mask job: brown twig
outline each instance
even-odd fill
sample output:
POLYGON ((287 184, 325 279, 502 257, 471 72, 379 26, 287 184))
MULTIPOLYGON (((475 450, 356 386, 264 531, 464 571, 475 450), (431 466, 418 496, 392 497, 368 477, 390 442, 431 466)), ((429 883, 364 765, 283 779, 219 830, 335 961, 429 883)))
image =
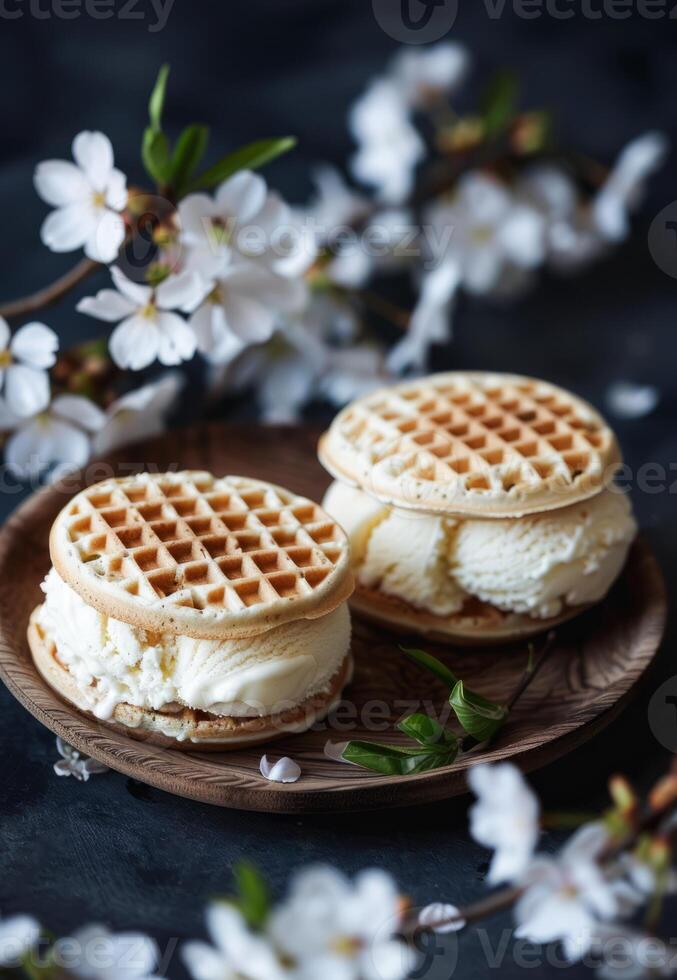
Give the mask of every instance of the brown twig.
POLYGON ((506 705, 506 709, 509 714, 526 690, 532 683, 554 649, 555 631, 550 631, 547 636, 543 647, 539 656, 534 665, 526 669, 520 682, 506 705))
MULTIPOLYGON (((657 808, 649 808, 636 823, 633 829, 624 836, 610 841, 600 854, 597 860, 600 865, 609 865, 624 853, 632 849, 644 834, 660 829, 664 822, 672 819, 677 813, 677 796, 666 797, 662 806, 657 808)), ((525 891, 524 885, 504 889, 489 896, 485 899, 459 910, 456 915, 439 921, 429 928, 433 930, 463 922, 473 922, 492 914, 512 907, 525 891)), ((552 644, 541 653, 540 664, 548 650, 552 648, 552 644)))
POLYGON ((100 268, 101 264, 90 259, 84 258, 68 272, 47 286, 27 296, 0 305, 0 316, 9 319, 33 313, 55 303, 77 285, 100 268))

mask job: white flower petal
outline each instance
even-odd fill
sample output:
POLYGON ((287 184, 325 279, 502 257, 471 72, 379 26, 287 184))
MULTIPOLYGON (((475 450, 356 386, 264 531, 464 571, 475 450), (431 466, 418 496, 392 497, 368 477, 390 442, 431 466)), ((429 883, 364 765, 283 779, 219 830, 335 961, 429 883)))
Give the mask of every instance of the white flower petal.
POLYGON ((141 307, 148 304, 152 296, 153 291, 151 287, 141 283, 137 283, 128 278, 117 266, 113 266, 110 271, 116 289, 131 303, 136 307, 141 307))
POLYGON ((14 357, 35 368, 48 369, 56 363, 56 353, 59 347, 59 341, 55 332, 42 323, 32 322, 21 327, 15 334, 12 340, 10 349, 14 357))
POLYGON ((10 470, 20 478, 32 479, 51 466, 57 465, 70 469, 75 469, 85 464, 89 456, 90 445, 88 437, 80 430, 67 423, 39 416, 22 427, 10 437, 5 448, 5 460, 10 470))
POLYGON ((160 335, 158 358, 161 363, 167 366, 174 366, 193 357, 197 348, 197 337, 186 321, 177 314, 169 312, 163 312, 158 315, 157 322, 160 335))
POLYGON ((235 975, 231 970, 230 965, 222 954, 206 943, 199 941, 191 941, 181 946, 181 955, 186 968, 193 980, 234 980, 235 975))
POLYGON ((57 760, 53 765, 53 769, 56 775, 62 777, 69 777, 73 771, 73 762, 66 759, 57 760))
POLYGON ((391 65, 391 74, 409 104, 415 107, 423 106, 433 97, 451 91, 459 86, 466 76, 470 62, 468 51, 463 45, 451 42, 442 42, 425 48, 403 48, 393 59, 391 65))
POLYGON ((0 317, 0 351, 4 351, 8 349, 11 335, 11 331, 7 322, 4 318, 0 317))
POLYGON ((110 175, 107 186, 105 196, 105 202, 107 206, 115 211, 122 211, 126 206, 128 200, 127 179, 124 173, 114 167, 110 175))
POLYGON ((95 224, 84 245, 85 254, 94 261, 108 264, 116 259, 125 237, 125 227, 124 222, 120 215, 110 210, 99 210, 95 224))
POLYGON ((63 420, 71 422, 90 432, 96 432, 105 424, 106 414, 90 399, 82 396, 70 395, 62 395, 53 400, 51 412, 63 420))
POLYGON ((228 329, 241 341, 247 344, 263 343, 271 338, 276 324, 276 318, 273 312, 256 299, 228 291, 225 303, 225 312, 228 329))
POLYGON ((83 131, 76 136, 73 142, 72 149, 74 159, 85 174, 92 188, 100 193, 105 190, 112 170, 114 161, 112 144, 107 136, 97 131, 83 131))
POLYGON ((270 781, 282 783, 294 783, 298 781, 301 775, 301 769, 297 762, 285 756, 272 765, 265 754, 260 761, 260 771, 262 776, 270 781))
POLYGON ((190 314, 200 305, 211 290, 211 284, 206 282, 196 273, 183 272, 176 275, 171 275, 159 285, 156 291, 156 301, 159 308, 165 310, 172 310, 177 309, 190 314))
POLYGON ((0 966, 18 965, 17 961, 24 952, 36 944, 40 935, 40 926, 35 919, 27 915, 16 915, 5 919, 0 922, 0 966))
POLYGON ((219 213, 225 217, 234 217, 240 225, 252 221, 263 206, 266 199, 267 188, 265 180, 261 176, 250 171, 241 171, 220 185, 216 193, 216 201, 219 213))
POLYGON ((414 968, 416 964, 416 957, 414 951, 408 947, 406 943, 395 939, 390 939, 374 943, 360 958, 362 971, 362 977, 366 980, 405 980, 414 968))
MULTIPOLYGON (((0 432, 6 432, 14 429, 22 424, 23 420, 10 410, 4 397, 0 397, 0 432)), ((0 376, 0 388, 4 379, 4 371, 0 376)))
POLYGON ((96 228, 96 217, 92 208, 78 204, 73 204, 58 209, 50 213, 43 222, 40 233, 42 242, 54 252, 68 252, 83 246, 96 228))
POLYGON ((90 197, 91 189, 81 170, 74 164, 68 161, 58 160, 48 160, 39 164, 36 168, 34 176, 34 185, 39 196, 50 205, 58 208, 84 201, 90 197))
POLYGON ((499 230, 499 239, 507 257, 510 261, 521 267, 528 268, 535 268, 545 260, 545 221, 538 212, 528 206, 517 206, 512 208, 499 230))
POLYGON ((178 205, 179 224, 183 238, 191 243, 203 240, 208 232, 212 219, 217 213, 217 206, 211 197, 203 193, 197 193, 186 196, 178 205))
POLYGON ((606 395, 606 401, 611 413, 617 417, 626 419, 639 418, 651 413, 656 407, 660 399, 660 392, 658 388, 652 385, 642 385, 629 381, 618 381, 609 386, 606 395))
POLYGON ((444 934, 462 930, 466 924, 465 920, 461 918, 457 918, 459 915, 459 909, 450 903, 433 903, 423 908, 419 914, 418 922, 422 927, 429 928, 440 934, 444 934), (451 922, 447 922, 451 919, 457 919, 457 921, 451 922))
POLYGON ((107 453, 120 446, 151 437, 164 430, 165 416, 172 407, 183 384, 183 378, 178 373, 170 373, 159 381, 142 387, 124 395, 109 407, 104 427, 96 436, 93 443, 93 451, 97 454, 107 453))
POLYGON ((155 322, 145 317, 135 315, 121 322, 116 328, 110 338, 109 345, 111 356, 117 365, 123 369, 140 370, 149 366, 158 356, 160 349, 162 337, 159 329, 155 322))
POLYGON ((13 364, 7 369, 4 386, 4 394, 10 411, 20 417, 27 417, 35 415, 43 410, 48 406, 50 398, 49 378, 45 371, 20 364, 13 364))
POLYGON ((116 322, 134 313, 137 308, 133 302, 115 290, 109 289, 102 289, 93 297, 85 297, 76 304, 76 311, 91 316, 106 322, 116 322))

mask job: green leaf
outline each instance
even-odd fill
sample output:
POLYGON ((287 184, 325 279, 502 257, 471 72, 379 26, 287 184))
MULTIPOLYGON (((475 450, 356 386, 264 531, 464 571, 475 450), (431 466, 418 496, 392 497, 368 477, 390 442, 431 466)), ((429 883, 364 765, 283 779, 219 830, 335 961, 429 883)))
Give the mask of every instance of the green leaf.
POLYGON ((170 66, 165 63, 160 69, 153 89, 149 101, 148 109, 150 123, 150 127, 155 133, 161 130, 163 112, 170 66))
POLYGON ((459 680, 451 693, 449 701, 463 729, 478 742, 483 742, 494 736, 504 723, 508 715, 507 709, 503 706, 487 699, 480 695, 465 688, 463 681, 459 680))
POLYGON ((456 746, 458 740, 454 734, 446 729, 434 719, 427 715, 420 713, 416 713, 405 718, 397 725, 398 729, 409 736, 422 745, 429 746, 452 747, 456 746))
POLYGON ((517 77, 513 72, 504 70, 498 72, 489 83, 482 100, 482 115, 487 136, 494 137, 501 133, 509 124, 515 112, 519 89, 517 77))
POLYGON ((241 861, 236 864, 233 871, 238 893, 237 900, 238 907, 249 926, 256 929, 261 928, 265 923, 268 917, 270 909, 270 896, 265 880, 257 868, 252 864, 246 861, 241 861))
POLYGON ((446 685, 451 692, 459 680, 448 667, 438 659, 422 650, 413 648, 406 648, 400 645, 400 649, 408 656, 435 675, 446 685))
POLYGON ((342 758, 346 761, 385 775, 409 775, 426 771, 450 764, 455 760, 458 750, 456 745, 442 748, 431 747, 406 749, 382 744, 359 741, 350 741, 345 749, 342 758))
POLYGON ((211 188, 224 181, 237 172, 244 169, 256 169, 261 167, 294 148, 296 144, 296 139, 292 137, 274 139, 265 139, 248 144, 232 152, 193 181, 187 190, 192 191, 211 188))
POLYGON ((172 156, 169 168, 167 181, 179 197, 183 187, 193 175, 206 151, 209 138, 209 127, 202 125, 194 124, 184 129, 178 140, 172 156))
POLYGON ((157 184, 166 184, 170 166, 168 141, 164 133, 153 129, 149 126, 145 129, 142 144, 142 160, 149 175, 157 184))

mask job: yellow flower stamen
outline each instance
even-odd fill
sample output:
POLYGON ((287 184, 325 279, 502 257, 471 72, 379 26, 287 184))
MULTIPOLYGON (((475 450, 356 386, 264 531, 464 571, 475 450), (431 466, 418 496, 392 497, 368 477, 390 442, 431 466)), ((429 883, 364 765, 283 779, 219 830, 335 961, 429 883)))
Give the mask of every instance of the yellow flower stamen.
POLYGON ((104 192, 94 192, 92 196, 92 201, 93 205, 97 208, 104 208, 106 201, 104 192))
POLYGON ((8 349, 0 351, 0 369, 4 369, 10 366, 12 362, 12 356, 10 351, 11 350, 8 349))

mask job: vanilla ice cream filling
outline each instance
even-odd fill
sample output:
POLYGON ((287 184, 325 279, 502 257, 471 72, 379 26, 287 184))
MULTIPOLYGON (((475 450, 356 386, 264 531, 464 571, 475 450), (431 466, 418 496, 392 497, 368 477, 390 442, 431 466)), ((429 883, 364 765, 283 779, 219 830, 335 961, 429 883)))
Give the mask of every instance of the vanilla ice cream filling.
POLYGON ((325 495, 324 508, 341 524, 350 537, 358 583, 405 600, 414 606, 443 617, 461 612, 469 597, 477 598, 502 610, 544 619, 561 614, 566 608, 595 602, 604 597, 621 571, 637 528, 627 496, 609 488, 591 499, 556 511, 517 519, 446 519, 384 506, 361 491, 335 482, 325 495))
POLYGON ((283 624, 255 637, 217 641, 151 633, 112 619, 91 607, 51 569, 43 585, 45 600, 40 615, 40 624, 55 645, 60 661, 68 668, 93 713, 101 718, 110 718, 119 702, 156 710, 171 706, 185 706, 219 715, 238 717, 265 716, 292 709, 308 698, 328 691, 348 652, 350 644, 350 616, 345 603, 323 617, 283 624))

